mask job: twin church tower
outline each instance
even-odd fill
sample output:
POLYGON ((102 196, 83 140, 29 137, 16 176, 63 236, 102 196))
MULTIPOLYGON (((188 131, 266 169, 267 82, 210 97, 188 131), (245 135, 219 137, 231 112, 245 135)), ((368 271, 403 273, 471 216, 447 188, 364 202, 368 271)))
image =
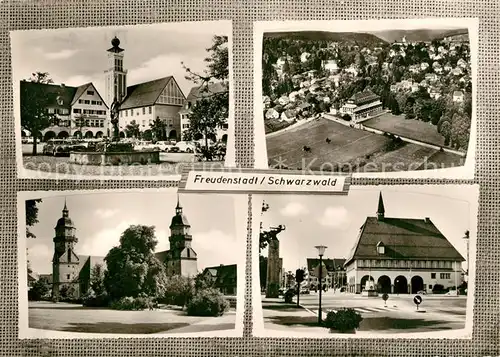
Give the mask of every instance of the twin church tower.
MULTIPOLYGON (((75 226, 69 215, 69 210, 65 201, 62 217, 58 219, 55 229, 54 244, 54 251, 52 263, 53 270, 52 275, 53 298, 57 299, 62 295, 80 297, 89 290, 92 269, 97 265, 105 266, 104 257, 77 255, 75 247, 78 242, 75 226)), ((169 250, 155 253, 156 257, 165 264, 167 276, 179 275, 188 276, 193 276, 198 273, 197 262, 197 255, 191 246, 192 238, 190 231, 191 227, 178 200, 170 225, 169 250)))

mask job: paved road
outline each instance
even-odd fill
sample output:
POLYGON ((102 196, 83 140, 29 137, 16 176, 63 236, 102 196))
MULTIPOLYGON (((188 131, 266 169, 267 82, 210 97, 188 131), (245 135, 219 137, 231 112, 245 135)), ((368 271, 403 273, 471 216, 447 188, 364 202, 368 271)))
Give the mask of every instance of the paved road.
MULTIPOLYGON (((413 302, 414 295, 390 295, 386 303, 380 297, 366 297, 359 295, 328 291, 322 295, 322 309, 323 313, 345 307, 348 308, 353 308, 364 316, 414 316, 417 311, 416 305, 413 302)), ((460 297, 448 296, 433 296, 429 295, 424 297, 419 309, 426 312, 426 314, 418 314, 419 318, 423 316, 437 318, 441 320, 454 321, 461 321, 465 322, 466 308, 466 298, 461 296, 460 297)), ((311 293, 310 295, 300 295, 300 304, 314 313, 318 312, 319 298, 318 293, 311 293)))

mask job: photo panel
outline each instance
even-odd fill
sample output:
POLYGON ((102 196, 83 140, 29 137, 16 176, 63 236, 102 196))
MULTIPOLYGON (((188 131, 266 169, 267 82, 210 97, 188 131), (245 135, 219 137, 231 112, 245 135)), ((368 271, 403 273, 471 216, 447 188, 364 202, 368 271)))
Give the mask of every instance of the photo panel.
POLYGON ((169 23, 113 27, 99 27, 14 31, 10 32, 13 80, 15 129, 18 176, 22 178, 65 178, 88 179, 102 178, 147 179, 178 179, 184 167, 192 165, 203 168, 234 166, 234 112, 232 74, 232 21, 208 21, 169 23))
POLYGON ((443 19, 366 20, 362 21, 310 21, 254 22, 255 161, 258 168, 301 170, 329 173, 349 173, 356 177, 418 178, 474 178, 476 135, 476 88, 478 45, 478 19, 448 18, 443 19))
POLYGON ((246 232, 247 198, 221 194, 217 195, 178 194, 176 189, 148 189, 142 190, 67 191, 49 192, 23 192, 18 194, 19 339, 58 338, 83 338, 234 337, 242 336, 245 284, 246 232))
POLYGON ((479 185, 407 185, 403 186, 352 186, 346 196, 285 195, 275 194, 255 196, 253 235, 253 296, 254 336, 333 338, 472 338, 477 224, 479 185))

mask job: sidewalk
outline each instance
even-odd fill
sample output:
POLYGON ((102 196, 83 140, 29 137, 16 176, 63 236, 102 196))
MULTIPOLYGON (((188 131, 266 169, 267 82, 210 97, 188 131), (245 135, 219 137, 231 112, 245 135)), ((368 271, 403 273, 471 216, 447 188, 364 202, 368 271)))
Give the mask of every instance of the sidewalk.
POLYGON ((176 329, 172 329, 167 331, 154 334, 152 335, 160 335, 182 333, 203 332, 210 331, 223 330, 234 329, 236 321, 236 311, 230 310, 222 316, 218 317, 207 317, 202 320, 189 325, 190 326, 181 327, 176 329))

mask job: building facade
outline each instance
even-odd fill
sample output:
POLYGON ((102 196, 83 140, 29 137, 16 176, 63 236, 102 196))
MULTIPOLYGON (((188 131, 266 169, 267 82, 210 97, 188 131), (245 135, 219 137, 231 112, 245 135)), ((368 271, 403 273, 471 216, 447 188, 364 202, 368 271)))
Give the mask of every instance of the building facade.
MULTIPOLYGON (((344 267, 345 259, 337 258, 332 259, 322 259, 324 269, 325 269, 322 273, 322 285, 329 289, 338 289, 347 284, 346 272, 344 267)), ((318 282, 319 278, 315 274, 315 270, 319 265, 319 258, 307 258, 308 276, 308 281, 310 289, 314 289, 319 286, 318 282)))
POLYGON ((345 264, 347 279, 348 291, 354 293, 361 293, 370 280, 378 292, 402 294, 415 293, 422 291, 430 293, 435 289, 445 289, 459 286, 463 281, 463 273, 462 264, 465 260, 462 256, 434 224, 429 218, 421 219, 393 218, 385 217, 385 210, 382 196, 380 193, 377 213, 377 217, 367 217, 360 230, 358 238, 345 264))
POLYGON ((232 296, 236 295, 237 283, 237 264, 229 265, 224 265, 220 264, 222 265, 212 267, 208 267, 204 269, 202 274, 207 280, 211 282, 212 286, 217 289, 223 294, 232 296))
MULTIPOLYGON (((92 83, 87 83, 78 87, 67 86, 63 84, 57 85, 25 81, 21 81, 20 86, 21 94, 20 98, 22 106, 33 101, 32 97, 35 96, 43 100, 46 104, 46 109, 47 113, 53 115, 53 121, 51 125, 41 131, 41 139, 44 141, 55 138, 61 139, 72 138, 95 138, 106 136, 109 125, 108 118, 108 107, 92 83)), ((31 133, 26 129, 22 129, 22 136, 31 136, 31 133)))
POLYGON ((190 233, 190 225, 184 213, 179 201, 178 200, 175 212, 175 216, 172 217, 170 228, 171 233, 169 239, 169 250, 161 252, 155 253, 156 257, 165 264, 167 276, 181 275, 194 277, 198 273, 197 262, 197 255, 191 245, 192 241, 192 237, 190 233))
POLYGON ((120 40, 115 37, 111 42, 112 46, 108 51, 108 67, 105 72, 106 88, 106 96, 109 106, 116 99, 119 104, 119 133, 121 137, 127 137, 127 126, 134 122, 138 125, 141 132, 151 130, 151 126, 157 118, 164 123, 165 132, 163 136, 170 139, 181 140, 181 125, 179 113, 185 102, 186 98, 174 78, 169 76, 133 85, 127 87, 127 72, 124 68, 125 49, 120 48, 120 40))
POLYGON ((357 93, 350 98, 340 109, 340 113, 343 115, 348 115, 351 117, 352 121, 357 122, 368 119, 374 116, 383 112, 382 103, 379 96, 368 90, 361 92, 357 93))
MULTIPOLYGON (((224 82, 218 82, 203 86, 197 86, 192 88, 183 104, 182 108, 179 112, 181 138, 184 138, 185 134, 184 134, 191 126, 190 120, 191 110, 192 106, 199 100, 223 93, 228 91, 228 84, 224 82)), ((228 125, 227 120, 224 124, 216 128, 215 134, 207 139, 215 142, 220 141, 227 142, 227 135, 228 125)))

